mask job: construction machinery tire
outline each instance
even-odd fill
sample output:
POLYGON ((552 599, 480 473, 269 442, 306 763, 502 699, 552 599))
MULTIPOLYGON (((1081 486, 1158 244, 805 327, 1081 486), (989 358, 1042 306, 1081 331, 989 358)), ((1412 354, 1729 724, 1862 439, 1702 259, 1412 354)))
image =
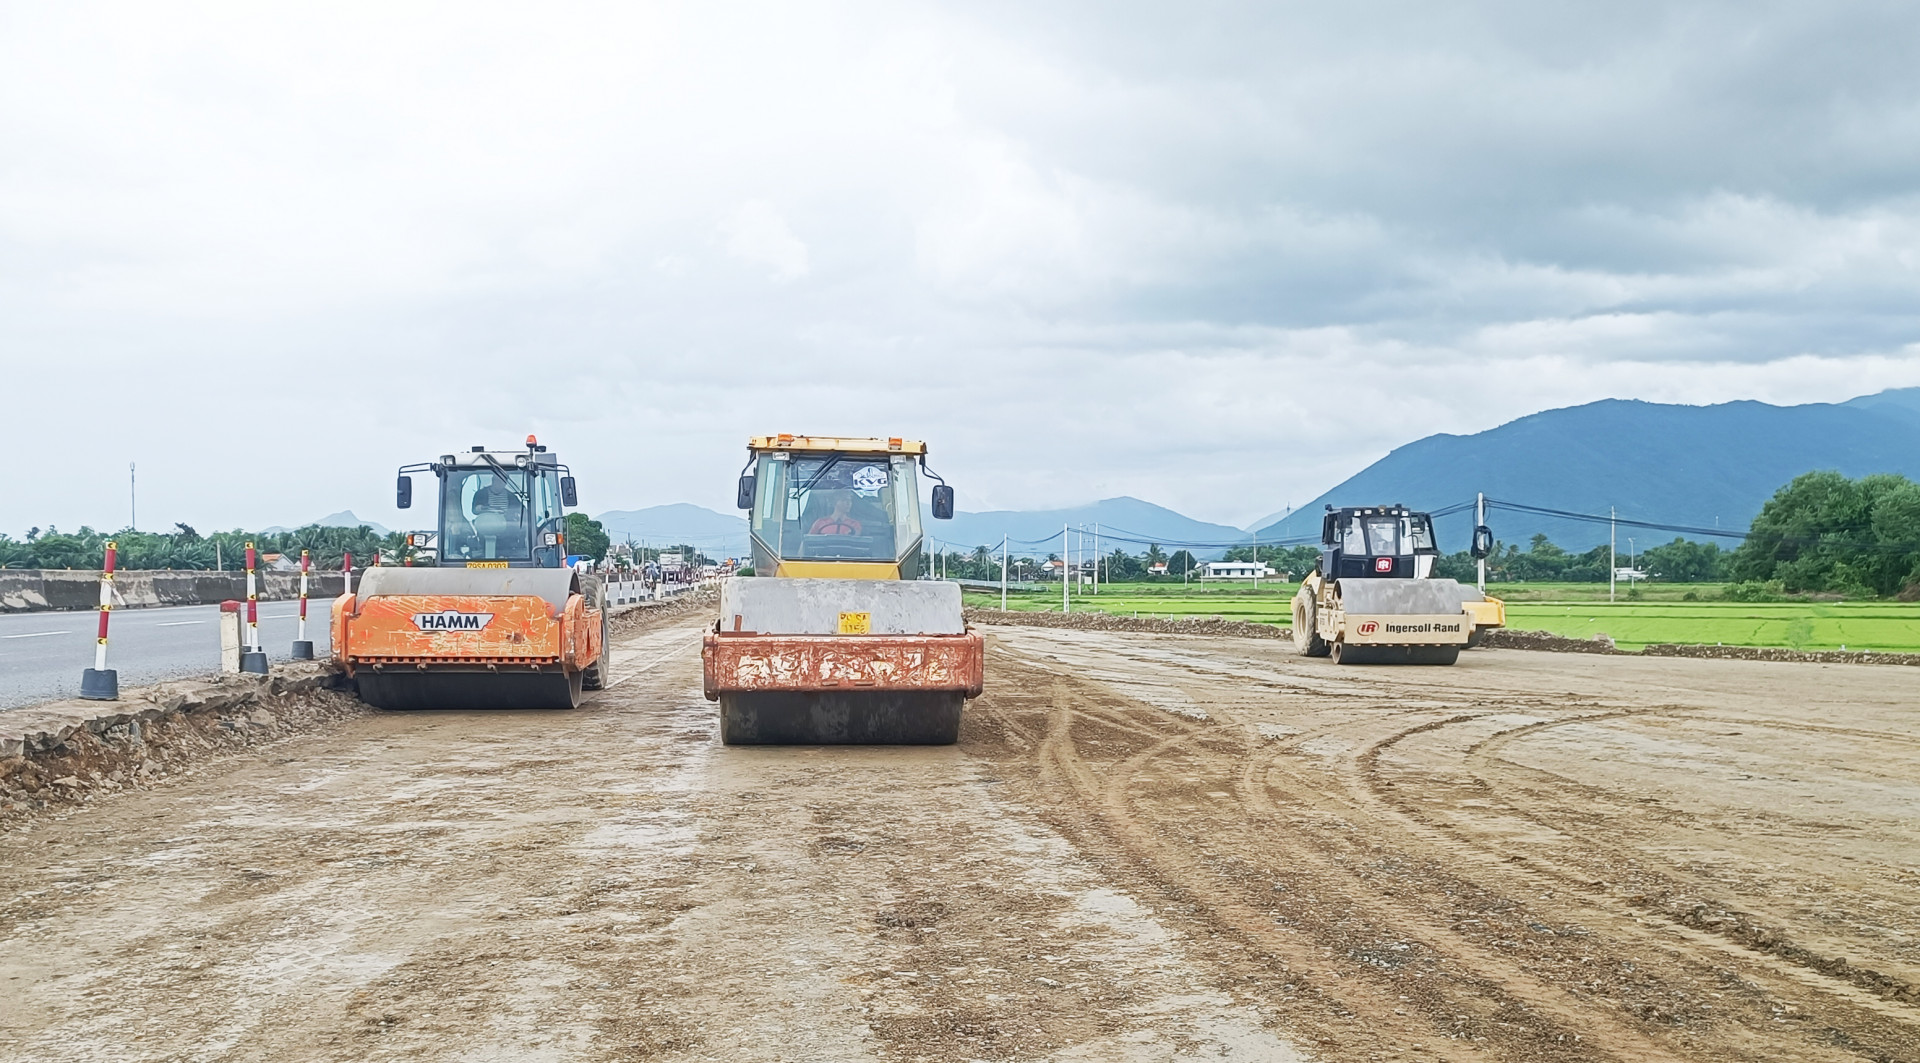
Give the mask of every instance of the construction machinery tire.
POLYGON ((960 691, 869 691, 835 692, 770 691, 723 693, 719 698, 721 740, 726 745, 864 744, 949 745, 957 742, 964 696, 960 691))
POLYGON ((1456 664, 1461 647, 1457 646, 1349 646, 1343 640, 1334 642, 1331 649, 1333 660, 1339 664, 1420 665, 1451 665, 1456 664))
POLYGON ((569 709, 580 705, 583 683, 582 674, 559 671, 515 672, 439 669, 421 670, 411 668, 376 671, 362 668, 355 677, 360 700, 375 707, 390 710, 538 710, 569 709))
POLYGON ((596 660, 582 672, 582 688, 588 691, 597 691, 604 688, 608 660, 610 653, 610 644, 608 640, 609 624, 608 615, 602 607, 600 653, 596 660))
POLYGON ((1293 600, 1293 642, 1296 650, 1300 655, 1308 657, 1327 657, 1331 651, 1329 643, 1319 635, 1317 628, 1317 605, 1311 597, 1301 592, 1293 600))
POLYGON ((1484 640, 1484 629, 1477 627, 1469 634, 1466 644, 1466 648, 1476 648, 1483 644, 1484 640))

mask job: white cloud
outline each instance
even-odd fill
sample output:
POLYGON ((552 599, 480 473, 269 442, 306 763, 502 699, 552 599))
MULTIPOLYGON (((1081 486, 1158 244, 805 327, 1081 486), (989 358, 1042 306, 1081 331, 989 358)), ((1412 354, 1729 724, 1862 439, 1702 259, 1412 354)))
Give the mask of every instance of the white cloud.
POLYGON ((805 277, 810 271, 808 248, 792 231, 785 220, 773 205, 764 200, 752 200, 743 204, 720 225, 729 254, 744 261, 769 267, 769 277, 784 284, 805 277))
POLYGON ((823 4, 420 5, 4 7, 0 23, 0 367, 14 403, 0 440, 25 453, 59 442, 63 475, 28 477, 0 499, 0 529, 121 520, 126 460, 141 462, 145 512, 202 526, 283 523, 348 507, 377 518, 395 465, 470 443, 541 433, 578 468, 590 510, 686 499, 723 507, 748 432, 821 429, 922 434, 966 499, 1022 507, 1093 493, 1132 493, 1223 521, 1248 518, 1306 498, 1398 444, 1431 431, 1475 431, 1544 407, 1618 396, 1681 401, 1830 399, 1920 381, 1920 72, 1920 13, 1837 4, 1548 6, 1375 4, 1313 7, 830 1, 823 4), (82 431, 62 401, 104 380, 115 416, 82 431))

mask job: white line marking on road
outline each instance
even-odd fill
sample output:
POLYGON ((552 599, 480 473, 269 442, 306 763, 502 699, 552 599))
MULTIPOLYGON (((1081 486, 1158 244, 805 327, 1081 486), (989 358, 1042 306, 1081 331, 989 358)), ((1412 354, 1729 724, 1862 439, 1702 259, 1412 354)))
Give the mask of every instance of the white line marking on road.
POLYGON ((0 639, 19 639, 41 637, 55 635, 62 635, 73 633, 69 631, 46 631, 40 632, 0 636, 0 639))
POLYGON ((192 621, 169 622, 156 624, 155 627, 165 627, 195 625, 202 624, 207 621, 196 620, 192 621))

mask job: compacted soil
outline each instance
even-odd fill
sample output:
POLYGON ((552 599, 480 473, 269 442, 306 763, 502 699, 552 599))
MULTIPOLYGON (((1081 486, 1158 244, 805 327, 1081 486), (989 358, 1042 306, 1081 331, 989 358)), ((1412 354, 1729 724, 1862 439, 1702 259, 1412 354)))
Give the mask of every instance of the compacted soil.
POLYGON ((615 684, 576 712, 363 714, 0 835, 0 1059, 49 1060, 1920 1060, 1920 669, 1475 651, 1454 668, 1357 668, 1292 657, 1278 640, 1036 628, 989 628, 988 694, 968 706, 961 744, 945 748, 726 748, 699 690, 698 615, 662 616, 616 641, 615 684))

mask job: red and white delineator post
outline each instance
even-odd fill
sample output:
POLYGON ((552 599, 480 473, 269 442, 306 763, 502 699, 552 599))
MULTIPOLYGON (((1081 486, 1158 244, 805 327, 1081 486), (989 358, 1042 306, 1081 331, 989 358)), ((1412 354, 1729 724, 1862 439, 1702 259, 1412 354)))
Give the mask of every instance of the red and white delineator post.
POLYGON ((296 660, 310 660, 314 658, 313 644, 307 637, 308 600, 309 594, 309 573, 311 565, 310 551, 303 548, 301 552, 298 627, 297 636, 292 646, 291 657, 296 660))
POLYGON ((258 631, 256 553, 254 542, 247 542, 245 553, 247 596, 246 605, 246 617, 247 633, 246 648, 241 657, 241 669, 243 673, 264 674, 268 672, 267 656, 261 648, 258 631))
POLYGON ((81 698, 89 700, 118 700, 117 672, 106 667, 109 618, 112 606, 113 575, 116 566, 117 542, 111 541, 106 543, 100 590, 99 613, 95 665, 83 672, 80 694, 81 698))
POLYGON ((353 591, 353 559, 350 551, 344 551, 343 556, 343 595, 351 595, 353 591))

